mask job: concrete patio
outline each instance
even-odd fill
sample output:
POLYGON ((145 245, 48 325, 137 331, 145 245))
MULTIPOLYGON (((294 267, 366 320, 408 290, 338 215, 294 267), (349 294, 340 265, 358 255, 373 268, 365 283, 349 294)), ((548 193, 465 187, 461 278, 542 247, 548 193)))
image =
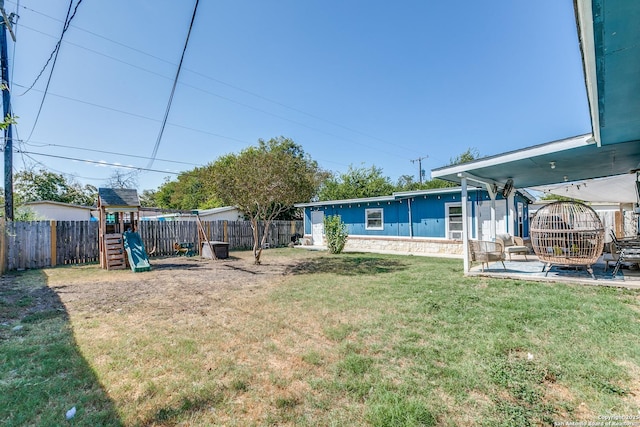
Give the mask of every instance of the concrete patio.
POLYGON ((637 264, 624 264, 615 277, 612 276, 613 268, 611 264, 605 272, 605 263, 601 257, 592 267, 595 279, 588 273, 585 267, 567 266, 552 266, 548 272, 543 270, 544 264, 534 255, 527 255, 527 260, 522 256, 514 256, 512 260, 504 260, 505 269, 500 262, 492 262, 482 273, 481 264, 473 262, 471 270, 467 274, 471 276, 478 276, 536 281, 584 284, 598 286, 607 286, 634 289, 640 289, 640 269, 637 264))

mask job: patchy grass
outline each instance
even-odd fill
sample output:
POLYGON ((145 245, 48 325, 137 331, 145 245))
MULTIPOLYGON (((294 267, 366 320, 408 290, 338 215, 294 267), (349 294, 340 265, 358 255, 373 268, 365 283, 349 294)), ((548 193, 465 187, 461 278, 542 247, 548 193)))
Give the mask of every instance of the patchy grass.
POLYGON ((122 426, 114 406, 85 360, 75 342, 67 314, 57 295, 47 286, 46 277, 39 272, 30 272, 2 277, 0 284, 0 410, 3 426, 15 426, 34 425, 47 426, 64 425, 66 411, 76 406, 77 420, 73 425, 94 426, 122 426))
POLYGON ((0 414, 11 413, 11 424, 60 425, 66 408, 78 406, 77 425, 222 425, 520 426, 549 425, 561 421, 596 421, 599 415, 638 415, 640 398, 640 293, 618 289, 462 277, 462 263, 456 260, 349 253, 334 256, 296 249, 266 250, 262 266, 253 267, 251 253, 235 253, 233 261, 201 264, 195 261, 179 266, 157 265, 151 273, 103 272, 96 267, 62 268, 11 276, 0 289, 0 313, 5 313, 0 338, 0 414), (51 304, 43 304, 35 289, 45 290, 53 299, 51 304))

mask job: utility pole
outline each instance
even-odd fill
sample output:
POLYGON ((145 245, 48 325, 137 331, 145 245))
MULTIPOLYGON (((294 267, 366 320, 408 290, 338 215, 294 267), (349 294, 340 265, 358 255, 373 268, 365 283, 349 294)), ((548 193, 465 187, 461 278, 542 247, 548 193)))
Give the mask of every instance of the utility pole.
POLYGON ((5 196, 5 216, 6 220, 13 221, 14 217, 13 190, 13 143, 12 138, 11 109, 9 80, 8 53, 6 32, 9 31, 14 42, 15 42, 15 37, 11 26, 10 17, 7 17, 4 7, 4 0, 0 0, 0 11, 2 15, 2 19, 0 31, 0 65, 3 105, 3 120, 5 120, 7 125, 4 131, 5 142, 4 147, 4 158, 5 178, 4 182, 5 196))
POLYGON ((423 178, 424 172, 422 168, 422 160, 426 159, 429 157, 427 156, 423 156, 425 157, 420 157, 417 159, 409 160, 413 163, 418 162, 419 166, 419 183, 422 184, 423 182, 423 178))

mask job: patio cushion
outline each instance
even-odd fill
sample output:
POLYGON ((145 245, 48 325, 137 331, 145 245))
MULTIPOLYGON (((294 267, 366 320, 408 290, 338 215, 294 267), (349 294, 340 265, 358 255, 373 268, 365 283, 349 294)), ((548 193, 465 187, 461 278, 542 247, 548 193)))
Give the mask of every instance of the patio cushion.
POLYGON ((519 237, 515 238, 509 234, 505 233, 501 233, 496 235, 496 241, 502 242, 504 252, 509 255, 509 259, 511 259, 511 254, 524 254, 526 260, 526 255, 529 254, 529 248, 523 244, 523 240, 519 237))
POLYGON ((514 244, 513 239, 511 235, 505 233, 501 233, 496 235, 496 238, 500 239, 503 243, 505 249, 509 246, 513 246, 514 244))

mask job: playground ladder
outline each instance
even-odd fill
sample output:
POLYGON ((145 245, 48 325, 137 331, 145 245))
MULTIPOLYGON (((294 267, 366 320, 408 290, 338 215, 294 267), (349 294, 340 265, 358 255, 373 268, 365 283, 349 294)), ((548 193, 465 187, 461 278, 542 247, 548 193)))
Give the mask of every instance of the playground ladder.
POLYGON ((103 239, 104 249, 104 259, 105 263, 104 267, 108 270, 115 269, 122 269, 126 268, 123 241, 123 235, 119 233, 115 233, 111 234, 105 234, 103 239))
POLYGON ((207 236, 200 218, 196 210, 195 215, 198 229, 199 239, 199 243, 198 241, 199 246, 198 250, 202 252, 202 242, 206 242, 208 245, 212 255, 212 259, 217 260, 217 257, 214 250, 213 246, 207 236))

